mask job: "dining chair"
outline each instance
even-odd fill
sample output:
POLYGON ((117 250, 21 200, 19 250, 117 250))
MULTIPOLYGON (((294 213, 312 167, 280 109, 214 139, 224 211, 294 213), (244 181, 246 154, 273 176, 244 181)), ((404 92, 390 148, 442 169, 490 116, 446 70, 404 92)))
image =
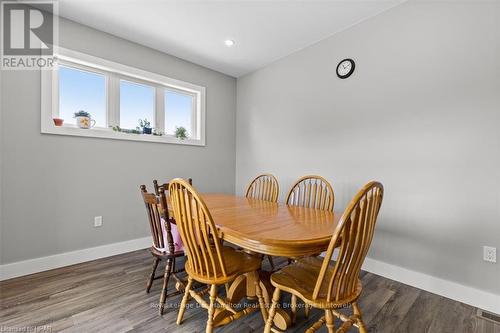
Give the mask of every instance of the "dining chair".
POLYGON ((329 333, 346 333, 353 326, 357 327, 361 333, 368 333, 367 329, 362 317, 358 302, 362 289, 362 285, 359 277, 361 268, 371 243, 379 210, 382 202, 384 189, 381 183, 373 181, 365 185, 352 200, 344 212, 333 234, 324 258, 314 257, 303 258, 275 273, 271 277, 271 284, 276 288, 273 294, 273 298, 264 332, 268 333, 273 330, 272 325, 281 292, 284 291, 301 298, 309 305, 324 310, 325 314, 305 332, 312 333, 319 329, 325 322, 329 333), (334 316, 343 321, 341 326, 335 331, 334 316), (343 314, 339 310, 352 306, 352 314, 343 314), (335 262, 331 262, 334 250, 339 245, 339 251, 335 262))
POLYGON ((330 183, 323 177, 315 175, 309 175, 299 178, 291 188, 287 196, 286 201, 287 205, 299 206, 324 210, 333 211, 334 203, 334 192, 330 183))
MULTIPOLYGON (((248 186, 246 192, 246 197, 265 201, 273 202, 277 202, 279 190, 279 185, 277 180, 275 176, 271 174, 261 174, 252 180, 248 186)), ((274 262, 271 256, 267 255, 267 258, 273 271, 275 270, 274 262)))
POLYGON ((172 233, 173 226, 169 217, 167 202, 165 191, 162 186, 158 190, 159 196, 152 193, 148 193, 145 185, 141 185, 140 190, 145 206, 150 226, 153 243, 150 249, 151 254, 154 258, 153 263, 153 267, 147 282, 146 288, 146 292, 149 293, 154 280, 162 277, 160 276, 155 276, 156 270, 161 260, 166 261, 165 270, 163 276, 163 285, 159 305, 159 312, 162 316, 167 296, 171 296, 179 293, 177 292, 167 295, 167 289, 169 280, 172 275, 177 282, 176 286, 179 291, 185 283, 175 274, 183 271, 183 269, 176 270, 175 266, 176 262, 176 258, 183 257, 184 253, 180 240, 175 238, 172 233))
POLYGON ((273 202, 277 202, 279 190, 279 185, 277 180, 275 176, 271 174, 261 174, 252 180, 252 181, 248 186, 246 192, 246 197, 261 200, 273 202))
MULTIPOLYGON (((334 192, 330 183, 323 177, 316 175, 307 175, 298 179, 289 191, 286 200, 287 205, 319 209, 333 212, 334 202, 334 192)), ((297 296, 292 294, 290 307, 292 324, 296 321, 297 302, 297 296)), ((310 307, 306 303, 304 309, 307 318, 309 315, 310 307)), ((292 262, 291 258, 288 259, 288 265, 292 262)))
MULTIPOLYGON (((155 180, 157 179, 153 180, 153 184, 156 195, 159 195, 159 188, 162 187, 163 187, 165 191, 168 191, 169 187, 169 183, 167 183, 159 184, 157 180, 155 180)), ((192 178, 188 178, 188 181, 191 186, 193 182, 192 179, 192 178)))
POLYGON ((208 318, 206 326, 206 332, 212 332, 214 327, 221 326, 256 310, 256 307, 247 307, 240 311, 236 311, 228 301, 218 296, 217 290, 218 286, 223 285, 232 281, 239 276, 246 273, 254 275, 255 285, 261 311, 265 311, 265 305, 259 284, 258 271, 261 265, 261 258, 235 249, 228 246, 223 246, 213 219, 206 205, 195 189, 183 179, 175 179, 170 182, 169 191, 174 215, 185 249, 187 257, 185 264, 185 269, 188 276, 188 282, 181 303, 177 319, 177 324, 181 324, 189 296, 194 298, 200 306, 208 310, 208 318), (192 289, 193 280, 210 286, 208 303, 203 297, 203 292, 199 293, 192 289))

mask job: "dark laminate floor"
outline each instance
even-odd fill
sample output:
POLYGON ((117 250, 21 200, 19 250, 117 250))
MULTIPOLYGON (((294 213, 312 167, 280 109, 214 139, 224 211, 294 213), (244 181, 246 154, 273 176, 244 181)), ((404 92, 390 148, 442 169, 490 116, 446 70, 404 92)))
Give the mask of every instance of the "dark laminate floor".
MULTIPOLYGON (((176 309, 171 309, 162 317, 158 316, 156 307, 162 280, 156 280, 150 294, 145 294, 145 281, 150 269, 151 257, 146 249, 121 255, 5 281, 0 283, 0 332, 13 332, 17 329, 33 330, 38 325, 41 332, 106 332, 204 332, 207 311, 197 308, 186 309, 185 322, 180 326, 175 325, 176 309)), ((364 291, 360 303, 370 332, 447 332, 451 333, 466 332, 500 333, 500 325, 475 317, 476 309, 472 307, 371 274, 366 272, 363 276, 364 291)), ((263 324, 259 311, 249 316, 216 330, 216 332, 262 332, 263 324)), ((298 324, 287 332, 302 332, 322 314, 314 309, 309 322, 305 322, 302 311, 299 311, 298 324)), ((170 299, 170 304, 178 304, 181 296, 170 299)), ((319 332, 326 332, 324 326, 319 332)))

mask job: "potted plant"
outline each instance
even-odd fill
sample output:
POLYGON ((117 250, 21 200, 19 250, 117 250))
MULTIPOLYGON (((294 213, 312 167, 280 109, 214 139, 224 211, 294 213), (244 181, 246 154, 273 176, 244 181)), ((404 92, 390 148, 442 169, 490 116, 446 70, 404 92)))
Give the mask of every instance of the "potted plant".
POLYGON ((144 120, 140 119, 139 120, 139 125, 138 129, 142 129, 142 133, 145 134, 152 134, 152 130, 151 123, 145 118, 144 120))
POLYGON ((74 117, 76 121, 78 127, 83 129, 87 129, 91 128, 95 126, 95 120, 91 118, 91 114, 90 113, 83 110, 74 113, 74 117))
POLYGON ((183 140, 187 138, 188 136, 186 128, 182 127, 176 127, 175 133, 175 137, 176 137, 181 140, 183 140))
POLYGON ((63 125, 64 119, 60 118, 53 118, 53 119, 55 126, 59 127, 63 125))

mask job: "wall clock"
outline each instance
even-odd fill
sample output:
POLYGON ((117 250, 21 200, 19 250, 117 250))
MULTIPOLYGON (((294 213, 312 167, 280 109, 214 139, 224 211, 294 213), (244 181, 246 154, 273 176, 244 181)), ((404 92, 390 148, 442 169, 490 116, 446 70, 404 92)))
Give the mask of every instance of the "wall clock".
POLYGON ((352 75, 352 72, 353 74, 355 68, 355 64, 353 60, 351 59, 345 59, 341 61, 340 61, 336 68, 337 76, 341 79, 345 79, 352 75))

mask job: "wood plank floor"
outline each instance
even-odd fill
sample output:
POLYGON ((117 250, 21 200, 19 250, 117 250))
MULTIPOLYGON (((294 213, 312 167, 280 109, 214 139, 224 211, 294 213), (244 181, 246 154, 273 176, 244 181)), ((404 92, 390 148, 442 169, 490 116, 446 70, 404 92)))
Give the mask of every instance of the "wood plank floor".
MULTIPOLYGON (((145 282, 153 260, 146 249, 125 254, 0 282, 0 332, 46 332, 204 332, 207 311, 196 307, 191 301, 193 307, 186 310, 184 323, 179 327, 175 323, 177 312, 175 307, 180 301, 180 295, 166 301, 170 307, 162 318, 156 312, 162 280, 156 280, 150 293, 145 293, 145 282)), ((364 289, 360 304, 370 332, 409 332, 413 333, 428 332, 450 333, 467 332, 500 333, 500 325, 477 317, 475 308, 390 280, 368 273, 362 273, 364 289)), ((262 332, 263 324, 260 312, 251 315, 216 330, 216 332, 262 332)), ((299 311, 298 323, 286 332, 302 332, 322 315, 320 311, 314 309, 308 322, 304 319, 303 312, 299 311)), ((324 326, 319 332, 326 332, 324 326)), ((170 288, 175 288, 172 281, 170 288)))

